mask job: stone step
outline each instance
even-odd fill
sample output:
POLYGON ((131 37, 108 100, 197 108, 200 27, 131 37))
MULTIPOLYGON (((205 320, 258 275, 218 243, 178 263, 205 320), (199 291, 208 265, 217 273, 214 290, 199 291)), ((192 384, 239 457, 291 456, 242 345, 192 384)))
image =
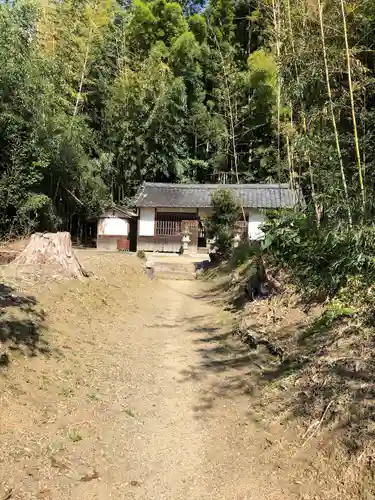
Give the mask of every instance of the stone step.
POLYGON ((155 275, 161 278, 170 279, 181 279, 190 280, 195 279, 195 268, 194 263, 189 262, 189 263, 166 262, 162 262, 158 261, 154 262, 150 260, 147 265, 153 268, 155 275))
POLYGON ((190 274, 186 273, 186 274, 179 273, 175 273, 157 272, 156 275, 159 279, 172 280, 196 280, 195 275, 190 274))

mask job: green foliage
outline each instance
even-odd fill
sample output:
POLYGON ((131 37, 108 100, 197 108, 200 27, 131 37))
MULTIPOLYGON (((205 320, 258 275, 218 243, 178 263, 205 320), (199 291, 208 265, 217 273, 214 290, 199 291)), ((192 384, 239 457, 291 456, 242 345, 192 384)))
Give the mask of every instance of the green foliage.
POLYGON ((153 13, 157 20, 156 25, 156 34, 159 40, 161 40, 168 46, 170 46, 176 38, 183 34, 187 29, 187 22, 183 16, 181 7, 178 3, 170 2, 163 0, 154 0, 150 5, 153 13))
POLYGON ((156 30, 157 20, 153 14, 150 4, 147 3, 140 0, 134 0, 132 3, 132 11, 133 15, 129 24, 129 41, 132 52, 137 53, 141 56, 145 56, 156 41, 156 30))
POLYGON ((356 310, 350 307, 347 307, 338 301, 337 300, 330 303, 322 314, 322 315, 315 319, 311 325, 305 330, 303 335, 305 339, 318 333, 329 330, 333 325, 337 321, 352 317, 356 314, 356 310))
POLYGON ((297 213, 286 214, 266 224, 266 234, 263 246, 264 252, 277 264, 289 270, 290 275, 301 292, 307 297, 322 299, 337 296, 346 297, 350 304, 350 296, 354 297, 355 284, 360 282, 362 291, 366 289, 375 281, 375 228, 371 227, 350 228, 347 224, 341 225, 334 221, 324 221, 320 228, 316 226, 313 214, 307 210, 297 213))
MULTIPOLYGON (((288 181, 301 186, 307 201, 314 204, 316 214, 321 208, 332 219, 319 225, 313 210, 308 216, 308 229, 303 229, 302 213, 295 216, 301 230, 294 236, 306 245, 302 252, 314 267, 322 265, 317 256, 320 248, 327 252, 328 262, 334 262, 332 237, 337 246, 354 245, 355 235, 374 220, 375 170, 374 100, 373 23, 375 9, 373 3, 354 0, 347 12, 348 35, 354 99, 353 108, 348 90, 348 70, 339 2, 326 3, 323 10, 326 47, 332 104, 348 195, 344 192, 335 134, 333 129, 322 54, 323 47, 315 10, 306 6, 304 1, 287 2, 210 0, 206 3, 199 0, 136 0, 132 2, 88 0, 56 2, 52 0, 21 0, 0 4, 0 233, 19 232, 35 229, 67 229, 75 232, 109 203, 129 200, 143 180, 183 182, 272 182, 288 181), (366 210, 363 211, 353 135, 353 111, 356 118, 365 184, 366 210), (353 230, 348 229, 348 204, 352 214, 353 230)), ((275 227, 280 259, 289 259, 297 252, 279 238, 283 227, 275 227)), ((312 288, 317 288, 324 274, 314 270, 312 288)), ((335 289, 342 286, 343 279, 337 277, 338 283, 321 284, 322 288, 335 289)), ((346 261, 344 274, 354 272, 346 261)))
POLYGON ((210 239, 214 240, 212 244, 212 249, 220 259, 227 259, 231 256, 233 249, 234 238, 236 234, 236 226, 241 216, 241 208, 232 191, 225 189, 220 189, 215 191, 212 197, 212 214, 207 220, 207 234, 210 239))
POLYGON ((261 88, 267 84, 255 82, 255 70, 247 64, 250 27, 257 37, 251 42, 252 52, 260 48, 256 39, 269 23, 260 10, 247 27, 241 23, 247 6, 225 1, 213 1, 205 6, 199 1, 136 0, 130 3, 92 0, 55 2, 51 0, 22 0, 0 4, 0 203, 1 213, 0 232, 20 232, 35 229, 68 229, 74 233, 109 203, 129 201, 142 180, 203 182, 220 180, 223 172, 230 181, 234 158, 232 135, 236 136, 238 161, 241 179, 261 179, 265 171, 272 177, 273 166, 272 107, 261 88), (228 116, 228 94, 232 99, 231 105, 237 110, 237 120, 233 131, 228 116), (259 168, 262 151, 270 151, 266 166, 259 168))
POLYGON ((254 258, 259 256, 261 252, 260 246, 258 242, 253 242, 246 241, 240 242, 237 247, 233 249, 233 252, 230 261, 230 268, 235 269, 244 264, 251 262, 254 258))
POLYGON ((251 82, 254 87, 264 86, 269 88, 274 95, 276 94, 277 78, 277 65, 274 56, 270 52, 263 49, 258 49, 251 54, 248 59, 248 67, 250 71, 251 78, 251 82))
POLYGON ((231 42, 233 35, 234 35, 235 25, 234 21, 235 17, 235 4, 230 0, 210 0, 208 8, 209 21, 215 33, 215 36, 222 42, 231 42))
POLYGON ((198 42, 202 44, 206 39, 207 35, 207 26, 205 18, 201 15, 199 14, 195 14, 188 18, 188 23, 190 31, 194 34, 195 38, 198 42))
MULTIPOLYGON (((85 208, 86 213, 99 211, 108 199, 108 191, 100 179, 101 172, 94 174, 96 162, 92 155, 94 145, 93 136, 85 120, 72 114, 78 93, 68 103, 67 96, 71 91, 66 92, 73 80, 66 80, 63 87, 59 55, 56 51, 51 57, 48 53, 47 44, 42 46, 41 40, 31 34, 41 19, 36 3, 18 1, 15 7, 0 5, 0 30, 7 35, 4 43, 0 42, 0 61, 4 62, 0 68, 0 126, 1 132, 0 147, 2 152, 0 163, 1 171, 0 184, 2 188, 0 196, 2 232, 26 232, 39 226, 42 229, 56 229, 69 220, 69 216, 85 208), (16 57, 12 55, 14 48, 23 45, 16 57), (30 33, 25 41, 25 31, 30 33), (95 177, 99 183, 95 186, 95 177)), ((70 56, 76 55, 73 49, 70 56)))

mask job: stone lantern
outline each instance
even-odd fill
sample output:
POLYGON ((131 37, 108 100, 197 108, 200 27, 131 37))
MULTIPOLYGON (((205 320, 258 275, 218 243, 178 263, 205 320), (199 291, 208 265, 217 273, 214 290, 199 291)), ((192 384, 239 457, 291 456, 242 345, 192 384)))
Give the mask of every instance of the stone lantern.
POLYGON ((182 233, 182 243, 184 251, 188 249, 189 244, 191 240, 190 235, 192 234, 189 230, 188 228, 185 228, 182 233))
POLYGON ((238 233, 237 233, 234 238, 234 242, 233 244, 234 248, 237 248, 239 244, 241 239, 241 235, 238 233))

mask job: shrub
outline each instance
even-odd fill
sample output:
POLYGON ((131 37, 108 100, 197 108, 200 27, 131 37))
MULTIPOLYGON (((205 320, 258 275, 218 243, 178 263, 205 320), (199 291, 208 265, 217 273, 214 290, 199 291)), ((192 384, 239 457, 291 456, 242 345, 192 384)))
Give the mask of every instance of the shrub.
POLYGON ((252 242, 248 241, 243 241, 234 249, 230 260, 230 264, 233 269, 251 260, 256 256, 259 256, 260 252, 260 243, 256 241, 252 242))
POLYGON ((277 265, 284 267, 290 271, 290 275, 302 293, 311 297, 324 299, 331 298, 345 292, 349 300, 348 287, 354 292, 354 284, 360 282, 363 290, 375 282, 375 228, 368 226, 356 226, 350 227, 346 224, 340 224, 336 221, 327 221, 318 228, 307 210, 303 212, 286 214, 265 225, 265 239, 263 245, 263 250, 269 259, 273 260, 277 265))
POLYGON ((213 240, 212 249, 220 260, 227 259, 231 256, 233 248, 233 242, 236 232, 236 225, 241 215, 241 208, 232 191, 227 189, 219 189, 212 195, 212 213, 211 217, 207 219, 206 228, 208 237, 213 240))

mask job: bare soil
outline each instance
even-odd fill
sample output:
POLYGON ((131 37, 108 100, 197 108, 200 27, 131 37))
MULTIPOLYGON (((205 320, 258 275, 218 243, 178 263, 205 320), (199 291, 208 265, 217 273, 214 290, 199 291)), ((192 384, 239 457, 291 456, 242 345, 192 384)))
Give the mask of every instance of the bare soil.
POLYGON ((24 250, 30 241, 29 238, 24 238, 22 239, 18 239, 6 241, 1 241, 0 244, 0 251, 9 251, 20 252, 24 250))
POLYGON ((273 403, 268 407, 261 383, 258 390, 255 382, 263 370, 256 355, 232 336, 235 312, 224 307, 223 293, 197 281, 148 279, 136 257, 93 251, 77 251, 82 266, 96 275, 83 281, 65 280, 42 282, 22 278, 3 284, 1 292, 0 365, 0 499, 46 499, 211 500, 360 499, 373 498, 360 473, 347 458, 345 462, 321 448, 320 426, 306 444, 305 428, 295 419, 285 420, 275 413, 273 403))
POLYGON ((287 280, 287 276, 283 276, 283 291, 267 299, 248 302, 244 289, 246 274, 241 272, 215 274, 214 285, 208 287, 208 301, 231 311, 238 326, 236 333, 246 341, 246 336, 250 335, 248 342, 249 351, 248 370, 240 380, 248 385, 254 415, 260 416, 266 427, 288 429, 290 442, 282 446, 283 452, 288 445, 298 461, 294 463, 287 459, 289 477, 301 483, 302 498, 339 499, 375 499, 374 477, 375 473, 375 457, 374 434, 375 425, 374 388, 375 367, 373 354, 374 338, 373 326, 358 315, 335 317, 333 304, 306 304, 287 280), (253 338, 257 339, 258 347, 254 348, 253 338))

